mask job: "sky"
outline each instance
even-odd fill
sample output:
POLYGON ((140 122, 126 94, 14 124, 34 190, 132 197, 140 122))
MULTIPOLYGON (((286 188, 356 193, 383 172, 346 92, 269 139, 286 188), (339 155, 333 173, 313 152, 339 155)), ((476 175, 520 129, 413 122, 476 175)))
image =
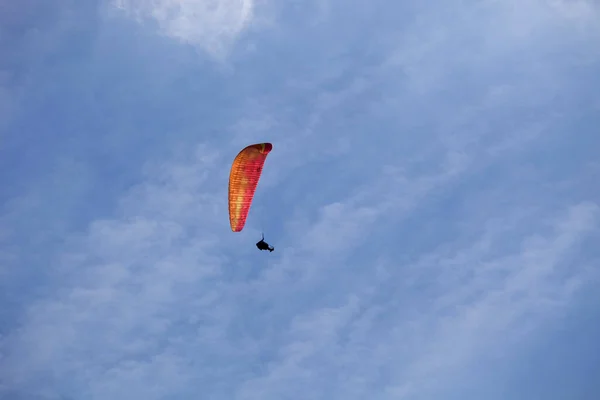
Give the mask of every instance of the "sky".
POLYGON ((600 399, 600 132, 600 3, 595 0, 362 0, 5 0, 0 3, 0 398, 8 400, 225 400, 531 400, 600 399), (243 146, 263 142, 273 143, 243 232, 233 233, 228 222, 227 189, 230 163, 243 146), (262 231, 275 252, 259 252, 255 246, 262 231))

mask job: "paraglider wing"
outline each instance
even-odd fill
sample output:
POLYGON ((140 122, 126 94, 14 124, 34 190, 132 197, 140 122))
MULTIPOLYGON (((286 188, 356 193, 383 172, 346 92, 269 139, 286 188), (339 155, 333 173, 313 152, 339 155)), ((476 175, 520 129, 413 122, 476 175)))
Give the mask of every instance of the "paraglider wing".
POLYGON ((262 172, 264 163, 268 154, 272 149, 272 143, 262 143, 248 146, 238 153, 233 162, 230 173, 228 194, 230 226, 233 232, 238 232, 242 230, 245 224, 255 191, 262 172))

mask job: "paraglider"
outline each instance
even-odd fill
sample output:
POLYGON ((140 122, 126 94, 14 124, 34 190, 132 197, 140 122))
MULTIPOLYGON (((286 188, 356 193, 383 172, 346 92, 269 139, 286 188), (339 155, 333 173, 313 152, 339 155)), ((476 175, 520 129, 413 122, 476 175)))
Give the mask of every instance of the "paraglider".
POLYGON ((263 233, 262 238, 259 242, 256 243, 257 248, 262 251, 263 250, 267 250, 270 252, 274 251, 274 247, 270 245, 266 242, 264 240, 264 235, 263 233))
MULTIPOLYGON (((230 226, 233 232, 240 232, 244 228, 246 221, 262 171, 266 158, 272 149, 272 143, 260 143, 247 146, 241 150, 235 158, 232 164, 230 172, 228 194, 230 226)), ((273 251, 273 248, 262 240, 256 245, 260 249, 266 245, 265 250, 273 251)))

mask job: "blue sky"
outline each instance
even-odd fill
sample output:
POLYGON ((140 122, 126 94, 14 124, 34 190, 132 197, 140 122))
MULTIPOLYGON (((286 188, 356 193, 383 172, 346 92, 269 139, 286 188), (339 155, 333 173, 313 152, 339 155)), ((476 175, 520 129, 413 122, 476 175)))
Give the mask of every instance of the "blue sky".
POLYGON ((409 400, 500 399, 593 400, 600 398, 600 245, 600 130, 600 6, 592 0, 418 1, 120 0, 114 1, 22 0, 0 3, 0 396, 4 399, 62 399, 409 400), (231 233, 227 215, 227 170, 237 152, 248 144, 267 141, 273 144, 244 232, 231 233), (262 230, 276 250, 271 254, 254 248, 262 230))

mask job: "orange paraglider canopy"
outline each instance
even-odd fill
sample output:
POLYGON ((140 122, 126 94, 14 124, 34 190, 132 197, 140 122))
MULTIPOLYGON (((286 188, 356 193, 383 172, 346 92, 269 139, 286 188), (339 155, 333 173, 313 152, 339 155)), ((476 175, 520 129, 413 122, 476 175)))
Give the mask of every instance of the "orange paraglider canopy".
POLYGON ((272 149, 272 143, 261 143, 248 146, 238 153, 233 162, 230 173, 228 194, 229 206, 229 213, 230 225, 233 232, 238 232, 242 230, 245 224, 258 182, 260 178, 265 160, 268 154, 272 149))

